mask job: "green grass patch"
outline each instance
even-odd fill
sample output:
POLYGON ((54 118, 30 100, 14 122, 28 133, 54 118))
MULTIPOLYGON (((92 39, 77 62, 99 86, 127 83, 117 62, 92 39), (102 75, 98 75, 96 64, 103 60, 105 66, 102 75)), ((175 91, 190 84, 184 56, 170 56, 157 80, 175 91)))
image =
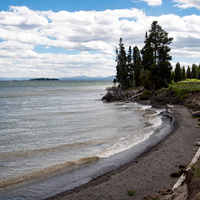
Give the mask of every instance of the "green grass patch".
POLYGON ((180 81, 183 82, 200 82, 200 80, 198 79, 187 79, 184 81, 180 81))
POLYGON ((200 90, 200 82, 181 82, 177 83, 170 84, 168 85, 176 91, 177 92, 181 92, 179 91, 186 93, 190 92, 194 90, 200 90))
POLYGON ((129 196, 133 196, 135 193, 136 192, 132 190, 128 190, 128 192, 129 196))
POLYGON ((193 79, 189 79, 190 81, 184 81, 176 83, 169 84, 170 89, 174 90, 176 94, 176 95, 180 100, 184 100, 190 93, 191 91, 195 91, 199 90, 200 92, 200 80, 195 79, 194 80, 196 80, 196 82, 192 82, 193 79))
POLYGON ((192 165, 191 169, 194 176, 195 177, 200 179, 200 160, 199 160, 193 165, 192 165))

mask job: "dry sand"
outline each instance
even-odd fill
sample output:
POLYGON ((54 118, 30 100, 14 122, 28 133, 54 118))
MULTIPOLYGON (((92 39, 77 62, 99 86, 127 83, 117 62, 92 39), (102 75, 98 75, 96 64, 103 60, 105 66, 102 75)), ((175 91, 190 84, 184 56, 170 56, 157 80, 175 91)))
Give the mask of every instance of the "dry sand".
MULTIPOLYGON (((146 199, 148 195, 156 193, 166 188, 172 188, 178 179, 179 178, 171 178, 170 174, 179 170, 179 165, 188 165, 195 154, 198 147, 193 144, 200 136, 200 130, 197 126, 197 119, 192 119, 191 112, 187 107, 177 105, 171 109, 175 118, 175 124, 174 122, 175 129, 165 140, 145 154, 140 157, 137 161, 133 161, 126 165, 114 171, 108 173, 91 181, 88 183, 72 190, 63 193, 49 199, 70 200, 115 200, 146 199), (128 190, 132 190, 136 193, 132 196, 128 195, 128 190)), ((185 190, 184 190, 179 193, 186 198, 186 194, 183 194, 185 190)), ((170 196, 168 199, 172 199, 170 196)))

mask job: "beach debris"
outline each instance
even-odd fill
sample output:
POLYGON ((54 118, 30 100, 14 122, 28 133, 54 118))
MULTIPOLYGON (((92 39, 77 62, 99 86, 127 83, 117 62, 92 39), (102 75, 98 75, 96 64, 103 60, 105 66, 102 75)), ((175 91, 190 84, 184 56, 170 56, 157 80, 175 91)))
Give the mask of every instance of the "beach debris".
POLYGON ((169 175, 173 178, 176 178, 181 176, 182 175, 184 171, 182 170, 179 171, 171 173, 171 175, 169 175))
POLYGON ((167 108, 174 108, 174 106, 169 104, 167 104, 167 108))
POLYGON ((200 146, 200 141, 196 141, 198 142, 195 142, 195 145, 200 146))
MULTIPOLYGON (((182 174, 182 175, 173 187, 172 189, 173 191, 181 186, 186 179, 186 173, 182 174)), ((195 164, 198 160, 200 156, 200 147, 197 152, 188 166, 186 170, 186 172, 188 172, 193 164, 195 164)))
POLYGON ((109 102, 116 101, 133 101, 138 98, 139 98, 140 94, 141 96, 144 89, 143 87, 138 88, 136 89, 132 89, 128 91, 125 91, 120 88, 113 86, 114 87, 110 87, 106 89, 107 91, 106 95, 104 96, 103 96, 102 100, 109 102))
POLYGON ((171 173, 170 177, 171 176, 173 178, 179 177, 185 172, 186 166, 184 165, 180 165, 177 167, 181 170, 171 173))
POLYGON ((192 116, 195 117, 200 117, 200 111, 195 111, 197 112, 192 112, 192 116))

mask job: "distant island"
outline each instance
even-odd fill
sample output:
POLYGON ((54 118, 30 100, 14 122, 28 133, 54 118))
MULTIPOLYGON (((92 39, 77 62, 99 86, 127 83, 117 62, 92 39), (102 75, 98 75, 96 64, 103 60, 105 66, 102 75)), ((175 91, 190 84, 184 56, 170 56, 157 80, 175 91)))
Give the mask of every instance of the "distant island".
POLYGON ((55 78, 33 78, 35 79, 30 79, 30 81, 59 81, 59 79, 55 78))
POLYGON ((30 78, 26 77, 12 78, 12 77, 10 78, 0 77, 0 81, 55 81, 53 80, 60 81, 111 81, 113 82, 114 77, 115 79, 115 75, 110 76, 106 77, 98 76, 94 77, 84 76, 66 77, 52 78, 42 78, 28 77, 30 78))

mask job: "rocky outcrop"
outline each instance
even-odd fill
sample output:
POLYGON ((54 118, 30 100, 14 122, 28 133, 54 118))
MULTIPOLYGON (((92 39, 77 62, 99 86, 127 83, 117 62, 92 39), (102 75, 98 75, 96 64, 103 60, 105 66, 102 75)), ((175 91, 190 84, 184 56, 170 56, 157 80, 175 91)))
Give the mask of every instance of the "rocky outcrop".
POLYGON ((107 92, 105 96, 103 96, 102 100, 107 101, 105 102, 120 101, 136 101, 134 100, 139 99, 139 96, 143 93, 141 92, 145 89, 142 87, 136 89, 132 89, 127 91, 125 91, 117 87, 113 86, 114 87, 107 88, 107 92))

